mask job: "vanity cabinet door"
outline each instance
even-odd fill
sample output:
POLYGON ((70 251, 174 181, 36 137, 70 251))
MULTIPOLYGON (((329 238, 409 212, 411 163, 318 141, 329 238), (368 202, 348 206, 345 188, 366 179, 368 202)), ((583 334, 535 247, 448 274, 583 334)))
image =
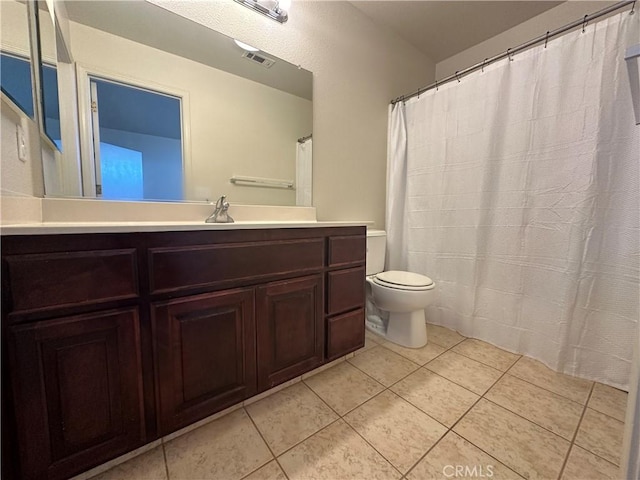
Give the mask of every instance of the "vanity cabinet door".
POLYGON ((22 477, 56 479, 66 478, 135 448, 144 441, 139 325, 137 309, 121 309, 105 312, 68 317, 9 328, 9 348, 22 477))
POLYGON ((159 394, 159 418, 160 434, 164 435, 183 427, 243 400, 256 392, 254 288, 243 288, 192 296, 154 304, 152 308, 152 317, 157 357, 157 382, 159 394))
POLYGON ((257 319, 258 383, 259 390, 265 390, 308 371, 323 363, 324 330, 322 275, 315 275, 306 277, 267 284, 257 289, 256 315, 257 319))

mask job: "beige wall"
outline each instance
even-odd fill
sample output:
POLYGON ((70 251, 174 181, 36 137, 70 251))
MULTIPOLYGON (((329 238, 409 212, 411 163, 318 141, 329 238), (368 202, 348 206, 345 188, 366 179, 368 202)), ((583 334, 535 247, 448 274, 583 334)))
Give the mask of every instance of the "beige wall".
POLYGON ((30 56, 27 10, 26 5, 15 1, 4 0, 0 2, 0 42, 3 49, 26 56, 30 56))
POLYGON ((71 50, 75 61, 91 73, 183 96, 184 123, 189 133, 184 139, 188 147, 185 162, 185 198, 189 200, 213 200, 225 193, 232 202, 246 204, 295 205, 295 190, 244 187, 231 185, 228 180, 234 175, 295 180, 296 140, 312 131, 312 105, 310 101, 193 61, 70 21, 71 27, 71 50))
POLYGON ((33 120, 29 118, 9 101, 5 99, 4 94, 0 104, 1 119, 0 128, 0 173, 1 177, 0 186, 0 195, 35 196, 44 196, 43 175, 40 158, 40 139, 38 127, 33 120), (24 133, 27 147, 27 158, 25 162, 18 159, 18 146, 16 132, 18 126, 21 126, 24 133))
POLYGON ((509 48, 514 47, 574 21, 617 2, 605 1, 568 1, 506 31, 442 61, 436 64, 436 78, 441 79, 480 62, 488 58, 504 52, 509 48))
POLYGON ((377 227, 384 227, 386 161, 387 113, 389 100, 431 82, 435 71, 433 62, 394 34, 377 26, 347 2, 331 1, 294 1, 289 13, 289 21, 282 25, 232 1, 172 2, 153 0, 157 4, 225 34, 239 39, 314 72, 313 151, 314 160, 313 193, 319 220, 344 220, 351 219, 374 220, 377 227))

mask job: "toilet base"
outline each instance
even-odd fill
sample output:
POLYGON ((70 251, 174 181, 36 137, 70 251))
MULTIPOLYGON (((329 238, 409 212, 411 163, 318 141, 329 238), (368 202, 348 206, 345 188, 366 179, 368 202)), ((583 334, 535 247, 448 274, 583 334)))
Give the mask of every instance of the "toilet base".
POLYGON ((419 348, 424 347, 427 343, 427 335, 425 315, 423 309, 410 312, 390 312, 388 325, 386 335, 387 340, 405 347, 414 348, 419 348))

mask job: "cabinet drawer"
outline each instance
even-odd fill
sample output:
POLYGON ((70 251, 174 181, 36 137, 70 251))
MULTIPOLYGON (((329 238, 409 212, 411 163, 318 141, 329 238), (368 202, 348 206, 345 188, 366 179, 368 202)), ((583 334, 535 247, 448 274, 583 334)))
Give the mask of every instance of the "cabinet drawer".
POLYGON ((365 336, 364 308, 354 311, 328 319, 327 324, 327 360, 332 360, 364 346, 365 336))
POLYGON ((366 237, 363 235, 352 236, 335 236, 329 238, 329 267, 342 266, 359 263, 364 263, 366 259, 366 237))
POLYGON ((244 280, 250 283, 256 283, 260 280, 278 275, 294 274, 298 275, 322 270, 324 262, 324 239, 313 239, 267 242, 254 242, 185 247, 153 248, 149 250, 151 293, 156 294, 183 290, 195 287, 220 285, 244 280))
POLYGON ((118 250, 100 250, 17 255, 10 255, 5 257, 10 288, 10 314, 19 314, 54 309, 66 306, 81 305, 134 298, 138 296, 137 262, 135 249, 120 249, 118 250))
POLYGON ((328 273, 327 304, 327 314, 336 314, 364 306, 365 296, 365 267, 356 268, 336 271, 328 273))

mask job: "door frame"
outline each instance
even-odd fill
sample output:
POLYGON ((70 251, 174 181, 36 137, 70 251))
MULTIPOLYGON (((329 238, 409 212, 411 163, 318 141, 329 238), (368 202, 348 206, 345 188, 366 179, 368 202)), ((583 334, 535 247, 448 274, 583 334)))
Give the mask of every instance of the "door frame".
POLYGON ((162 84, 151 80, 138 78, 102 68, 76 62, 78 110, 80 121, 80 145, 82 172, 83 197, 89 197, 98 198, 96 191, 96 173, 94 161, 93 133, 92 129, 91 94, 90 82, 92 77, 102 80, 109 81, 158 93, 179 98, 181 107, 180 112, 181 132, 182 136, 181 143, 183 182, 183 193, 187 193, 187 183, 191 176, 191 146, 190 103, 189 92, 178 87, 162 84))

